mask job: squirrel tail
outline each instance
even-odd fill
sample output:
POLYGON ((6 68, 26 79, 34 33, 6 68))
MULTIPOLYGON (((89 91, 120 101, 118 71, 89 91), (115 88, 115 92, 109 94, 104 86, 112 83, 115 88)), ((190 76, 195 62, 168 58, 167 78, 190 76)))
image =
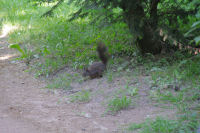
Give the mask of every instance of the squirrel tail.
POLYGON ((103 42, 98 42, 97 51, 100 59, 103 63, 104 64, 106 65, 108 61, 109 56, 108 52, 108 48, 106 46, 103 42))

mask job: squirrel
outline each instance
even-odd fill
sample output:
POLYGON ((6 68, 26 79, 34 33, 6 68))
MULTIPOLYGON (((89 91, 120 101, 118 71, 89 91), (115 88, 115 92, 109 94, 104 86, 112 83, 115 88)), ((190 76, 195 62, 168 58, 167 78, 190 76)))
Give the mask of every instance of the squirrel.
POLYGON ((89 76, 91 79, 98 78, 102 77, 103 75, 103 73, 106 69, 107 64, 109 56, 108 52, 108 48, 106 46, 103 42, 98 42, 97 51, 99 57, 101 61, 97 62, 95 62, 91 65, 89 67, 85 68, 83 73, 83 77, 89 76))

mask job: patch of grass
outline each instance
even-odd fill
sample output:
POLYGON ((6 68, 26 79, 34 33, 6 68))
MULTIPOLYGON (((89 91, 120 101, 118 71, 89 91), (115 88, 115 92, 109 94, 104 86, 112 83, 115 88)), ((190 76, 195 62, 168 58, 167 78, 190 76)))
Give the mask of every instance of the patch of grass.
POLYGON ((47 88, 52 89, 58 89, 69 90, 73 89, 72 85, 70 85, 74 82, 80 82, 80 84, 83 80, 83 79, 80 75, 76 74, 70 74, 67 73, 60 75, 56 78, 55 78, 52 80, 50 82, 47 86, 47 88))
POLYGON ((129 131, 137 131, 139 133, 194 133, 196 129, 198 126, 198 121, 193 117, 197 117, 197 114, 190 114, 194 116, 192 116, 192 120, 190 121, 187 120, 189 119, 170 120, 160 117, 158 117, 154 120, 148 119, 144 122, 139 124, 135 124, 135 123, 129 125, 127 129, 129 131))
POLYGON ((139 132, 145 133, 149 132, 155 133, 159 132, 168 133, 168 132, 177 133, 181 132, 186 133, 192 133, 196 130, 200 123, 200 111, 199 109, 200 105, 198 99, 200 97, 199 70, 200 65, 199 62, 199 56, 189 57, 186 56, 184 57, 179 54, 175 55, 178 56, 173 64, 169 66, 163 66, 165 67, 160 66, 152 67, 150 70, 152 78, 152 85, 151 90, 149 93, 150 98, 151 98, 159 103, 169 103, 174 105, 178 111, 177 120, 156 119, 155 121, 149 119, 148 122, 143 123, 139 125, 135 125, 135 124, 131 127, 132 129, 136 128, 140 126, 139 132), (181 90, 176 91, 174 86, 178 86, 181 90), (157 123, 163 123, 164 127, 161 126, 157 123), (160 127, 161 128, 156 127, 158 124, 160 127), (169 85, 171 87, 165 87, 169 85))
POLYGON ((12 0, 0 0, 0 13, 1 11, 0 19, 1 27, 9 23, 13 25, 17 25, 18 28, 9 34, 9 41, 14 43, 26 45, 29 44, 32 46, 29 48, 34 54, 30 60, 35 59, 33 58, 38 57, 31 66, 35 69, 38 70, 37 74, 38 76, 43 75, 47 76, 52 73, 58 70, 62 67, 66 65, 70 66, 74 69, 80 69, 94 61, 99 60, 96 54, 96 40, 102 40, 109 48, 109 53, 112 55, 121 51, 133 51, 132 45, 120 45, 123 44, 130 44, 132 40, 132 36, 128 32, 128 28, 126 24, 122 23, 117 23, 109 26, 103 27, 100 30, 97 24, 91 24, 89 18, 76 20, 76 21, 69 22, 65 21, 69 18, 69 14, 78 8, 68 4, 67 1, 65 2, 54 11, 54 15, 50 17, 41 18, 40 16, 52 6, 52 4, 48 4, 46 3, 37 5, 29 0, 17 0, 13 2, 12 0), (6 7, 11 7, 9 9, 6 7))
POLYGON ((122 96, 121 98, 115 97, 109 101, 108 105, 108 109, 107 110, 114 114, 115 113, 116 113, 121 110, 124 109, 128 108, 128 107, 132 102, 131 98, 129 98, 126 96, 122 96))
POLYGON ((132 97, 138 94, 138 91, 139 89, 135 87, 133 88, 129 88, 128 91, 128 95, 130 95, 132 97))
POLYGON ((177 121, 169 120, 163 119, 165 118, 157 117, 156 120, 147 119, 144 123, 136 124, 131 124, 128 128, 129 132, 130 131, 138 130, 139 133, 173 133, 177 132, 178 128, 179 125, 178 125, 177 121))
POLYGON ((70 101, 73 102, 89 102, 91 97, 91 95, 90 91, 84 91, 86 90, 79 92, 78 92, 70 96, 70 101))
POLYGON ((107 80, 110 84, 113 80, 113 73, 110 72, 106 74, 107 78, 107 80))

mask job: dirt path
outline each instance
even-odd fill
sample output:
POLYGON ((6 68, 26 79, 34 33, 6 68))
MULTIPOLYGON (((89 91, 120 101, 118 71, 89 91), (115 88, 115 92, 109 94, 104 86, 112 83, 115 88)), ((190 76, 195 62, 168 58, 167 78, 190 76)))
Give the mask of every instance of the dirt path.
MULTIPOLYGON (((165 116, 174 114, 174 111, 168 110, 153 106, 148 102, 143 99, 139 99, 138 105, 135 109, 125 110, 115 116, 109 115, 102 116, 104 110, 100 101, 102 98, 97 98, 88 103, 83 104, 79 104, 69 103, 64 100, 63 99, 60 94, 55 94, 49 93, 46 89, 42 89, 45 87, 45 83, 34 78, 24 71, 25 66, 24 64, 12 61, 12 57, 15 56, 15 52, 7 48, 8 44, 5 39, 0 39, 0 107, 0 133, 111 133, 118 132, 118 128, 122 125, 131 122, 142 122, 145 118, 150 117, 154 117, 158 115, 163 115, 165 116)), ((105 88, 105 92, 109 92, 109 84, 107 87, 103 86, 98 86, 97 80, 92 80, 94 81, 89 81, 81 86, 88 87, 92 86, 98 89, 105 88)), ((146 97, 142 91, 140 96, 146 97)))

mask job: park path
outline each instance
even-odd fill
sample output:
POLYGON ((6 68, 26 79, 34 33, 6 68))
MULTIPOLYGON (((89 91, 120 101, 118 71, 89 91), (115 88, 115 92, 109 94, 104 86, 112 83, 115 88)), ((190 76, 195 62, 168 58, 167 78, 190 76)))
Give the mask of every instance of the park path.
POLYGON ((101 120, 106 118, 100 118, 100 120, 95 116, 94 119, 90 119, 87 115, 81 115, 80 107, 85 105, 78 105, 62 102, 62 96, 56 92, 56 94, 48 91, 48 89, 44 89, 46 85, 44 82, 39 79, 36 79, 28 73, 23 71, 26 70, 26 65, 18 61, 14 60, 17 55, 15 50, 9 49, 8 46, 9 45, 6 38, 0 38, 0 101, 0 133, 85 133, 112 132, 112 131, 98 123, 98 121, 103 121, 101 120), (95 119, 97 118, 97 122, 95 119))

